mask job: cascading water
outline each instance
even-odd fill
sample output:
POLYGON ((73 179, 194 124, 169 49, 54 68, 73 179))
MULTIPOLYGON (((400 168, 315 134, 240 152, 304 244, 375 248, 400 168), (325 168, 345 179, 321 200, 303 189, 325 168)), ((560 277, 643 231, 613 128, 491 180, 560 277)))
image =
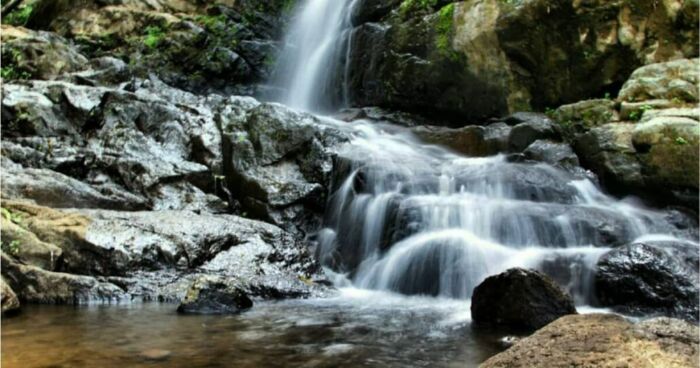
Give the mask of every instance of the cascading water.
MULTIPOLYGON (((355 138, 338 155, 337 177, 343 177, 335 185, 329 201, 323 229, 317 235, 319 257, 323 264, 344 275, 357 287, 392 291, 408 294, 427 294, 453 298, 470 298, 473 288, 486 277, 514 266, 537 268, 549 274, 573 293, 579 303, 590 303, 593 265, 610 247, 655 234, 679 235, 664 214, 604 195, 589 178, 544 164, 509 162, 504 155, 482 158, 467 158, 440 147, 424 144, 405 128, 362 121, 347 124, 324 118, 325 122, 348 131, 355 138)), ((349 33, 344 36, 353 0, 307 0, 298 11, 276 71, 276 82, 288 92, 279 101, 303 110, 320 112, 332 105, 329 98, 345 54, 349 33)))
POLYGON ((339 98, 336 89, 337 84, 335 79, 343 59, 346 40, 343 31, 347 29, 349 24, 349 11, 355 0, 306 0, 295 16, 285 41, 285 46, 279 57, 277 67, 273 73, 273 84, 282 87, 283 90, 277 100, 291 107, 307 111, 317 112, 334 108, 339 98))

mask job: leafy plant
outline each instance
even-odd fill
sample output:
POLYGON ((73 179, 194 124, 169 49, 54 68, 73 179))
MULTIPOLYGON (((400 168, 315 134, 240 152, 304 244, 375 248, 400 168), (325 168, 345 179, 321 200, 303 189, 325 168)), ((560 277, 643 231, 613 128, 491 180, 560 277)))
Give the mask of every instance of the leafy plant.
POLYGON ((686 145, 688 144, 687 140, 686 140, 682 137, 678 137, 675 139, 675 143, 678 145, 686 145))
POLYGON ((3 217, 7 220, 12 222, 16 224, 20 224, 22 222, 22 218, 21 215, 15 213, 8 209, 3 207, 4 208, 0 208, 0 212, 3 217))

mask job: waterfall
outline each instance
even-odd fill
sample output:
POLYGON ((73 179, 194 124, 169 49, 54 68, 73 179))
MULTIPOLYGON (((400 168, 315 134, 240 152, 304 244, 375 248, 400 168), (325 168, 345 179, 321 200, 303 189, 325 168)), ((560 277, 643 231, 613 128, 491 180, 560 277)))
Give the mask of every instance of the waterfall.
MULTIPOLYGON (((509 162, 504 155, 482 158, 463 157, 445 148, 423 143, 406 128, 366 121, 357 121, 349 124, 322 117, 323 122, 347 131, 354 139, 337 153, 336 177, 343 178, 332 186, 323 226, 315 237, 319 259, 333 273, 336 284, 414 294, 427 294, 453 298, 470 298, 472 291, 484 278, 516 266, 539 269, 553 277, 573 294, 578 303, 591 303, 593 270, 599 257, 614 247, 641 238, 682 236, 662 213, 605 195, 588 177, 541 163, 509 162)), ((347 69, 341 67, 348 53, 347 44, 351 34, 349 16, 354 0, 307 0, 299 8, 287 37, 275 74, 276 83, 286 91, 278 100, 298 109, 317 112, 334 107, 334 101, 341 99, 336 78, 348 78, 347 69)))
POLYGON ((283 89, 276 100, 297 109, 316 112, 327 111, 337 107, 338 103, 345 99, 344 92, 336 77, 341 75, 340 71, 348 41, 346 31, 350 25, 349 16, 354 0, 305 0, 297 10, 284 42, 284 47, 279 57, 277 66, 273 72, 273 84, 283 89))

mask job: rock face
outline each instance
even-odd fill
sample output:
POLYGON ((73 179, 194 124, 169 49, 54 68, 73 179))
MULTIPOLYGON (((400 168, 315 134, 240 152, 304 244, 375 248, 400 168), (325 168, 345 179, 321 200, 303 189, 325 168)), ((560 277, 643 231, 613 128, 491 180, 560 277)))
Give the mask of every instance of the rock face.
POLYGON ((694 2, 665 2, 659 6, 643 1, 621 2, 596 1, 592 2, 508 1, 489 0, 456 2, 442 1, 394 1, 390 2, 358 1, 353 12, 354 29, 350 38, 349 79, 351 99, 356 106, 376 105, 469 119, 504 115, 510 112, 558 106, 616 90, 637 67, 651 63, 698 55, 697 36, 698 3, 694 2))
POLYGON ((185 298, 178 308, 178 312, 188 314, 234 314, 243 311, 252 307, 253 303, 248 297, 244 291, 231 284, 219 279, 203 277, 195 281, 189 289, 185 298))
MULTIPOLYGON (((34 302, 82 302, 93 297, 100 300, 120 299, 135 299, 176 301, 184 297, 186 288, 192 280, 200 275, 216 275, 238 279, 238 286, 251 295, 264 298, 298 297, 322 294, 326 288, 309 280, 322 278, 319 267, 302 241, 272 225, 229 215, 197 214, 189 211, 124 212, 103 210, 57 210, 26 203, 3 200, 4 209, 22 220, 16 225, 23 236, 16 245, 17 250, 3 257, 9 266, 3 269, 3 274, 22 299, 34 302), (71 285, 69 289, 59 292, 62 280, 71 285), (109 294, 119 289, 118 298, 109 294), (49 250, 54 252, 53 258, 49 258, 49 250), (31 262, 39 267, 22 264, 31 262)), ((3 226, 3 242, 6 231, 11 232, 3 226)))
MULTIPOLYGON (((3 27, 3 61, 15 72, 4 76, 19 79, 34 77, 53 80, 60 72, 74 72, 88 68, 87 59, 111 56, 128 63, 111 83, 125 82, 133 75, 144 77, 153 73, 169 84, 191 91, 251 92, 250 85, 264 80, 269 74, 286 17, 293 7, 293 1, 277 0, 262 3, 255 1, 221 1, 214 5, 194 0, 172 1, 128 1, 106 2, 100 1, 42 0, 33 2, 27 19, 16 23, 41 32, 3 27), (12 39, 6 45, 6 34, 12 39)), ((95 82, 95 75, 87 77, 78 77, 84 81, 95 82)))
POLYGON ((551 115, 559 124, 566 139, 570 141, 583 166, 595 172, 604 186, 610 191, 617 194, 635 194, 653 202, 665 205, 681 205, 696 211, 698 202, 698 172, 700 125, 698 108, 697 69, 700 65, 700 59, 682 59, 669 62, 649 65, 636 70, 624 85, 616 102, 604 99, 583 101, 575 104, 560 107, 551 115))
POLYGON ((9 285, 5 282, 4 278, 0 278, 0 305, 2 313, 11 312, 20 309, 20 303, 16 295, 9 285))
POLYGON ((519 341, 511 348, 489 359, 481 365, 482 368, 545 367, 637 367, 643 368, 662 367, 696 367, 698 358, 698 327, 682 321, 666 318, 656 318, 635 325, 616 315, 590 314, 565 316, 546 326, 532 335, 519 341))
POLYGON ((537 271, 515 268, 495 276, 489 277, 474 289, 472 296, 471 312, 473 321, 478 324, 498 326, 522 330, 534 330, 542 327, 562 316, 577 313, 572 298, 568 295, 553 281, 543 274, 537 271))
POLYGON ((698 321, 700 311, 698 304, 699 293, 698 278, 698 249, 696 244, 677 242, 648 242, 632 244, 612 250, 599 260, 595 275, 595 288, 598 299, 602 305, 616 308, 627 313, 659 313, 693 321, 698 321))

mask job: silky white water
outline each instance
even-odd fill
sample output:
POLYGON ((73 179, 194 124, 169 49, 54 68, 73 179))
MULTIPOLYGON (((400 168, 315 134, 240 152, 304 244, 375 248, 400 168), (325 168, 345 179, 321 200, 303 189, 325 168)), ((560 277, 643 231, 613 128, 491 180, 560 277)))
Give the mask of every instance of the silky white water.
MULTIPOLYGON (((463 157, 444 148, 423 143, 406 128, 358 120, 350 124, 323 117, 323 122, 347 131, 354 139, 338 152, 336 169, 342 179, 334 183, 322 229, 316 234, 317 252, 323 264, 332 270, 337 285, 414 294, 424 294, 450 298, 469 299, 474 288, 485 278, 516 266, 539 269, 547 273, 574 295, 579 305, 592 302, 593 273, 597 260, 612 247, 642 239, 675 239, 686 236, 667 219, 668 214, 647 209, 631 201, 621 201, 603 194, 588 176, 533 162, 509 162, 505 155, 482 158, 463 157)), ((349 17, 353 0, 306 0, 299 8, 291 27, 276 72, 276 82, 286 91, 279 101, 296 108, 319 113, 327 111, 338 94, 337 77, 348 78, 347 71, 339 67, 347 56, 349 17)))
POLYGON ((335 100, 338 100, 335 81, 341 60, 345 53, 343 32, 349 24, 349 10, 354 0, 306 0, 295 15, 284 42, 285 46, 279 57, 277 67, 274 72, 273 84, 284 88, 276 100, 291 107, 307 111, 318 111, 332 108, 335 100))

